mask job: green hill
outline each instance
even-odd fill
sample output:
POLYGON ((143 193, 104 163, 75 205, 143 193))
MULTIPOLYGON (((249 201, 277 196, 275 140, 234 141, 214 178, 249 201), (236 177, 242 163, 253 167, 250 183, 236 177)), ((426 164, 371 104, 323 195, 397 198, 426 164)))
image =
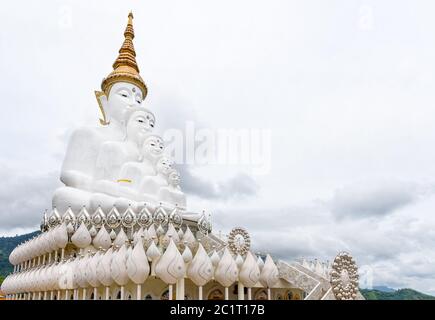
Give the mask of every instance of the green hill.
POLYGON ((412 289, 405 288, 401 289, 391 292, 386 292, 377 290, 365 289, 360 289, 362 295, 368 300, 435 300, 435 297, 416 291, 412 289))
POLYGON ((0 283, 2 282, 2 278, 6 277, 9 273, 13 271, 13 267, 9 262, 9 255, 12 250, 18 245, 23 242, 39 234, 39 231, 37 231, 32 233, 21 235, 13 237, 0 237, 0 283))

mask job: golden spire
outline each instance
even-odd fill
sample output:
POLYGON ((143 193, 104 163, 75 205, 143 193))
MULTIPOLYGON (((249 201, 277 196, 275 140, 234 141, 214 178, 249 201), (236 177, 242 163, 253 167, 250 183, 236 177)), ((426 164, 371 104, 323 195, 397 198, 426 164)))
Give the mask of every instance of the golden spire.
POLYGON ((143 80, 139 74, 139 69, 137 65, 135 49, 133 45, 134 31, 132 22, 133 16, 131 11, 128 16, 128 22, 124 34, 125 39, 119 51, 119 55, 113 64, 113 71, 102 81, 101 87, 107 97, 111 87, 115 82, 129 82, 138 86, 142 92, 143 98, 144 100, 147 94, 147 88, 143 80))

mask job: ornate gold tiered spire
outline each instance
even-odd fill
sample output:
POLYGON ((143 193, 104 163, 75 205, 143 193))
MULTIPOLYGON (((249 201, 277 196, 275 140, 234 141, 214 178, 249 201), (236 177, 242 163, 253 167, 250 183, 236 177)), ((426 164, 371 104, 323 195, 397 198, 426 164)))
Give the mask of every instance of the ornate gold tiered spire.
POLYGON ((122 46, 119 51, 119 54, 113 65, 113 71, 102 81, 101 87, 107 97, 111 87, 116 82, 129 82, 138 86, 141 90, 144 98, 147 96, 147 88, 143 80, 139 74, 139 69, 137 65, 135 49, 133 45, 134 31, 132 22, 133 16, 131 11, 128 16, 128 22, 124 34, 125 39, 122 46))

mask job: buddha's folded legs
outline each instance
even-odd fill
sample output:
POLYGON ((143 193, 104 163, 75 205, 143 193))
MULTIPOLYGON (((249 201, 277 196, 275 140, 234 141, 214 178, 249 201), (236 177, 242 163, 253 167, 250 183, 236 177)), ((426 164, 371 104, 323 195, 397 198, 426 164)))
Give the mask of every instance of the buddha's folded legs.
POLYGON ((84 205, 89 211, 89 203, 91 195, 90 192, 70 187, 61 187, 56 189, 53 196, 52 201, 52 206, 57 208, 58 212, 62 215, 70 206, 74 213, 78 213, 84 205))
POLYGON ((93 193, 90 198, 90 212, 92 213, 100 206, 103 211, 103 212, 107 214, 112 208, 115 205, 116 197, 111 196, 101 193, 93 193))
POLYGON ((139 205, 138 207, 138 202, 126 198, 120 197, 121 198, 117 198, 114 204, 117 209, 121 214, 125 212, 128 208, 129 207, 136 212, 137 212, 139 205))

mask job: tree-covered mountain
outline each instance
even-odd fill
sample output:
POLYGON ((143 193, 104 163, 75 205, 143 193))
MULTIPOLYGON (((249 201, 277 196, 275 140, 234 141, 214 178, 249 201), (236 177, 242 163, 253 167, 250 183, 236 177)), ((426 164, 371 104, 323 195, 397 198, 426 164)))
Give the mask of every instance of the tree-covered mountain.
POLYGON ((23 242, 37 235, 40 231, 36 231, 31 233, 22 235, 18 235, 13 237, 0 237, 0 283, 2 282, 2 278, 6 277, 9 273, 13 271, 13 267, 9 262, 9 255, 12 250, 18 245, 23 242))
POLYGON ((360 289, 363 296, 368 300, 435 300, 434 296, 427 295, 412 289, 406 288, 403 289, 395 290, 391 292, 387 292, 374 289, 360 289))
POLYGON ((387 286, 373 286, 373 288, 371 289, 377 290, 383 292, 394 292, 397 290, 392 288, 391 288, 387 286))

